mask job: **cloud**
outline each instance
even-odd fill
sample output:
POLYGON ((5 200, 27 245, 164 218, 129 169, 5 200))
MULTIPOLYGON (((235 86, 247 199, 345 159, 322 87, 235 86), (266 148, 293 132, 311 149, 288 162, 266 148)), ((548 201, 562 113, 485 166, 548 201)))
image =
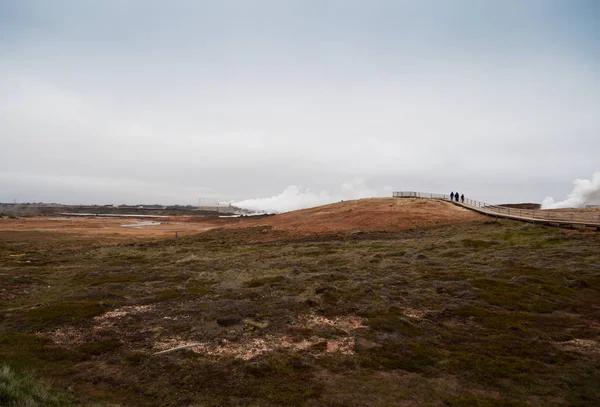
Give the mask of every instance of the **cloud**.
MULTIPOLYGON (((462 4, 446 6, 431 2, 376 0, 372 2, 331 0, 278 2, 272 0, 207 2, 114 1, 86 2, 36 0, 0 5, 0 154, 0 172, 68 179, 71 189, 51 188, 43 199, 73 202, 69 190, 90 191, 86 183, 104 191, 107 200, 147 201, 143 188, 112 189, 109 182, 96 186, 95 179, 130 180, 141 185, 161 185, 155 199, 161 202, 180 195, 181 203, 197 203, 187 191, 211 191, 211 199, 240 201, 247 197, 278 195, 284 185, 304 186, 288 193, 318 203, 324 190, 333 199, 342 194, 338 185, 360 174, 375 184, 443 192, 478 184, 469 193, 478 200, 494 195, 500 203, 559 194, 562 182, 595 170, 596 152, 600 150, 600 85, 596 47, 594 12, 554 1, 542 8, 534 3, 462 4)), ((0 201, 14 199, 7 187, 20 181, 2 178, 0 201)), ((86 192, 77 198, 88 203, 97 197, 86 192)), ((32 188, 26 196, 42 196, 32 188)))

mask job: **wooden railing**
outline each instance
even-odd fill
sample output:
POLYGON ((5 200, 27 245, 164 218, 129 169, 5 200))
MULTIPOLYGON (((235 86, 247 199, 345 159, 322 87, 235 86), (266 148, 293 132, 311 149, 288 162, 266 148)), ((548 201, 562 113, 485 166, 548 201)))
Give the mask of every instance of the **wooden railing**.
POLYGON ((399 191, 397 192, 393 192, 393 197, 396 198, 408 198, 412 197, 419 198, 442 199, 449 199, 449 195, 430 193, 421 192, 407 191, 399 191))
MULTIPOLYGON (((501 206, 470 199, 465 199, 464 202, 453 200, 451 202, 455 204, 487 215, 540 223, 548 223, 600 227, 600 211, 590 210, 580 210, 576 209, 570 210, 545 210, 523 209, 501 206)), ((411 197, 441 199, 450 201, 449 195, 429 193, 403 191, 393 193, 393 197, 411 197)))

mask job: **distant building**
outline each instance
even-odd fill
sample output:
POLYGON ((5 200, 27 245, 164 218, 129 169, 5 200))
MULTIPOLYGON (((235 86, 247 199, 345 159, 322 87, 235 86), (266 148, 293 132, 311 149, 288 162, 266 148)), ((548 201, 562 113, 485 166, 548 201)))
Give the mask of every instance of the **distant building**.
POLYGON ((596 208, 600 208, 600 204, 592 204, 590 205, 586 205, 585 208, 587 209, 596 208))

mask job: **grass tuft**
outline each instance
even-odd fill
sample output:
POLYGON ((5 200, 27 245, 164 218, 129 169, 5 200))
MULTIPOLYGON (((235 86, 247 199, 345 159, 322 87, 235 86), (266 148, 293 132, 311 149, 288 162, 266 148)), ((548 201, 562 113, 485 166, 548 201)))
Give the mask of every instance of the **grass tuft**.
POLYGON ((31 375, 17 372, 6 365, 0 366, 0 405, 10 407, 54 407, 69 406, 74 405, 74 399, 67 394, 52 390, 47 384, 31 375))

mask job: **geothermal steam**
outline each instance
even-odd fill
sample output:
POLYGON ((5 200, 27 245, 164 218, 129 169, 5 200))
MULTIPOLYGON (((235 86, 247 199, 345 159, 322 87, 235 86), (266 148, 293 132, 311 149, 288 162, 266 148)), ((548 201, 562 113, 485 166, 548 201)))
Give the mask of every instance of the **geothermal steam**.
POLYGON ((585 206, 589 201, 600 199, 600 172, 596 172, 593 176, 591 180, 585 179, 576 179, 574 182, 574 186, 572 191, 565 200, 556 203, 552 197, 547 197, 542 203, 542 209, 580 208, 585 206))
POLYGON ((366 197, 391 196, 393 188, 387 187, 377 190, 372 189, 366 186, 364 179, 358 178, 344 184, 335 192, 325 191, 316 192, 294 185, 288 186, 284 191, 277 195, 271 197, 254 199, 250 199, 232 203, 233 206, 253 212, 272 213, 279 213, 312 207, 344 200, 366 198, 366 197))

